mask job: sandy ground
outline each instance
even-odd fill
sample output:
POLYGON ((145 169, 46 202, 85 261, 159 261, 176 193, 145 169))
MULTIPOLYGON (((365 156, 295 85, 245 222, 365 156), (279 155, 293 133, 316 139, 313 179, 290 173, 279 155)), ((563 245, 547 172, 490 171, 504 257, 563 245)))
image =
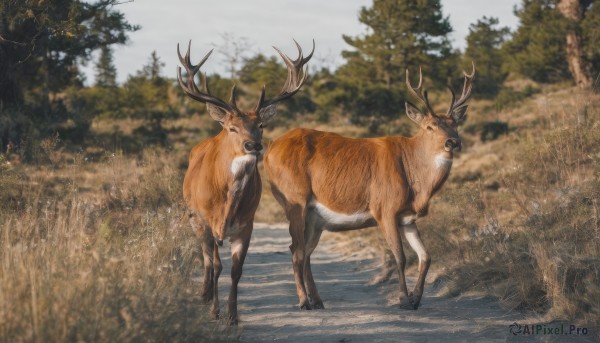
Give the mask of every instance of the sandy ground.
MULTIPOLYGON (((535 337, 513 336, 509 331, 509 324, 526 321, 521 313, 502 310, 494 299, 470 296, 451 298, 438 295, 440 288, 428 283, 420 307, 417 311, 400 310, 397 306, 397 277, 381 285, 368 285, 369 281, 377 274, 379 261, 370 249, 352 254, 342 251, 337 234, 325 232, 315 252, 311 257, 314 277, 326 310, 301 311, 298 307, 289 247, 291 242, 286 225, 274 225, 256 224, 239 289, 238 310, 241 322, 232 337, 242 342, 426 342, 457 341, 461 342, 530 341, 563 341, 565 337, 539 336, 535 337)), ((229 274, 230 264, 228 247, 221 250, 224 268, 220 281, 221 312, 225 309, 230 281, 229 274)), ((408 275, 409 289, 412 289, 416 276, 414 272, 408 275)), ((570 341, 588 341, 589 337, 568 337, 570 341)))

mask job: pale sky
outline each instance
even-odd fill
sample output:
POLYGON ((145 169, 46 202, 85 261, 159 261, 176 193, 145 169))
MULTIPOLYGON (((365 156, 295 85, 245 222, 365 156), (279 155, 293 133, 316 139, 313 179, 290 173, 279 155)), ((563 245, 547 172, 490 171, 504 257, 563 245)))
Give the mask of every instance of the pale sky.
MULTIPOLYGON (((163 74, 174 78, 178 61, 176 50, 177 42, 185 47, 192 38, 192 62, 197 61, 212 48, 223 43, 221 36, 226 33, 238 38, 244 38, 251 43, 250 56, 258 52, 268 55, 276 54, 272 47, 276 46, 292 57, 296 57, 296 51, 292 38, 296 39, 305 50, 310 50, 312 38, 316 43, 315 55, 311 61, 313 68, 324 65, 335 68, 344 62, 340 52, 350 48, 342 39, 342 34, 354 36, 365 33, 366 29, 358 20, 358 12, 362 6, 370 7, 373 0, 222 0, 218 1, 196 0, 136 0, 128 3, 124 1, 118 7, 130 23, 143 26, 140 30, 130 35, 130 41, 127 45, 116 47, 114 51, 115 64, 118 71, 118 81, 123 82, 129 74, 133 74, 146 63, 153 49, 165 64, 163 74)), ((498 17, 501 25, 516 28, 518 21, 513 12, 513 7, 521 2, 520 0, 442 0, 443 12, 449 17, 454 31, 451 35, 453 46, 464 50, 469 25, 484 16, 498 17)), ((202 69, 209 74, 216 72, 226 76, 222 55, 216 50, 202 69)), ((88 82, 94 81, 92 62, 86 69, 88 82)))

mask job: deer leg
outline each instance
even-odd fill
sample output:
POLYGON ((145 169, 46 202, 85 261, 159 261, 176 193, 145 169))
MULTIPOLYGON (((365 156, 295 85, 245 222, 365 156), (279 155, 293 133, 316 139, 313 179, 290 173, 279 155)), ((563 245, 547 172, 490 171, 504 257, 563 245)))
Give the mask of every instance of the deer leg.
POLYGON ((211 313, 215 319, 219 319, 219 309, 218 286, 218 280, 222 270, 222 266, 216 242, 214 242, 213 247, 214 254, 213 255, 214 282, 213 285, 213 299, 212 304, 211 313))
POLYGON ((422 242, 416 223, 403 226, 402 229, 403 235, 413 250, 417 253, 419 261, 418 271, 419 273, 416 285, 413 291, 409 296, 414 305, 415 309, 417 309, 420 303, 421 298, 423 294, 425 280, 431 261, 430 257, 425 248, 422 242))
POLYGON ((389 219, 385 219, 382 223, 379 224, 382 229, 387 242, 395 258, 398 271, 400 293, 399 297, 401 309, 409 309, 414 310, 414 306, 408 295, 408 293, 404 270, 405 272, 406 258, 403 249, 400 233, 397 226, 396 220, 393 216, 389 219))
POLYGON ((304 275, 304 280, 310 304, 313 309, 324 309, 323 303, 318 293, 315 282, 313 278, 310 261, 310 257, 318 243, 323 229, 315 227, 312 223, 308 223, 307 228, 305 240, 306 244, 305 252, 304 275))
POLYGON ((200 241, 204 262, 204 277, 202 285, 201 296, 204 302, 210 302, 213 298, 213 284, 214 280, 213 259, 213 246, 214 244, 211 230, 199 224, 196 218, 191 218, 190 221, 192 227, 200 237, 200 241))
POLYGON ((289 246, 292 253, 292 263, 294 271, 296 285, 300 309, 312 310, 312 308, 308 299, 304 281, 304 270, 305 248, 304 236, 305 224, 305 214, 304 208, 298 205, 292 205, 288 213, 288 218, 290 221, 289 231, 292 238, 292 244, 289 246))
POLYGON ((238 284, 242 274, 243 264, 248 250, 253 223, 250 221, 249 228, 249 232, 248 237, 241 237, 231 241, 231 261, 232 259, 231 277, 232 281, 230 291, 228 303, 228 325, 238 325, 237 302, 238 284))

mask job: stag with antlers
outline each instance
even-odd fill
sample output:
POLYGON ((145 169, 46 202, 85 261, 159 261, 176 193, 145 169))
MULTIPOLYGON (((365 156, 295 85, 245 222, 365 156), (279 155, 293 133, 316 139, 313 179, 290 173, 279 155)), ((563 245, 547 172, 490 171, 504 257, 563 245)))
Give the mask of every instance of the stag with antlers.
POLYGON ((418 87, 412 87, 407 70, 406 81, 409 91, 423 106, 422 110, 406 101, 406 114, 421 128, 414 137, 384 137, 360 139, 348 138, 332 133, 306 129, 296 129, 288 132, 274 141, 265 154, 265 169, 270 180, 272 192, 285 211, 290 224, 292 260, 300 309, 324 309, 312 275, 310 257, 317 245, 323 230, 335 232, 379 226, 395 258, 400 284, 400 307, 404 309, 418 309, 422 297, 425 279, 430 263, 430 257, 421 240, 415 220, 427 214, 430 199, 442 186, 449 175, 455 151, 460 150, 462 145, 457 129, 459 123, 464 119, 475 73, 474 64, 472 74, 464 74, 464 84, 461 97, 457 100, 452 90, 452 99, 447 113, 442 115, 436 114, 422 90, 422 76, 420 72, 418 87), (418 277, 413 293, 408 293, 404 272, 406 261, 401 240, 402 236, 416 252, 419 260, 418 277))
POLYGON ((233 325, 238 323, 237 304, 237 291, 244 261, 248 249, 253 227, 253 220, 261 195, 261 182, 257 167, 258 157, 263 152, 262 137, 263 128, 275 117, 278 103, 291 97, 299 91, 308 76, 305 65, 313 55, 315 45, 313 40, 313 51, 305 58, 300 47, 296 42, 300 57, 294 60, 275 48, 287 65, 288 75, 280 94, 270 99, 265 99, 265 88, 263 87, 256 108, 243 113, 236 105, 236 86, 232 87, 230 101, 226 102, 210 94, 206 75, 202 76, 203 90, 199 89, 194 80, 195 76, 211 54, 212 50, 196 65, 191 64, 190 51, 190 43, 186 54, 183 58, 177 46, 179 59, 186 71, 186 79, 183 78, 181 67, 177 67, 179 84, 186 95, 195 100, 206 104, 209 115, 222 125, 222 132, 199 143, 193 148, 189 156, 189 165, 184 179, 183 194, 185 202, 189 209, 191 225, 200 237, 204 260, 204 275, 202 296, 205 301, 212 302, 211 311, 213 316, 219 317, 218 281, 222 268, 218 250, 225 239, 230 239, 232 265, 231 274, 232 282, 228 302, 228 322, 233 325))

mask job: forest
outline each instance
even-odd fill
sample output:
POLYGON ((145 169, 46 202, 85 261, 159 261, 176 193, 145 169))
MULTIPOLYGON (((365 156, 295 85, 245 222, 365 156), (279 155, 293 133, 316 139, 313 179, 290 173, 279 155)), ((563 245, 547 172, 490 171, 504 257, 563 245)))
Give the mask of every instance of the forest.
MULTIPOLYGON (((227 340, 236 334, 206 319, 192 275, 199 273, 200 255, 193 233, 180 225, 183 209, 181 186, 190 149, 200 140, 218 133, 222 128, 207 116, 205 106, 184 97, 173 72, 164 71, 164 57, 153 52, 139 69, 118 83, 113 50, 128 42, 130 34, 143 29, 122 15, 120 0, 9 0, 0 2, 0 341, 178 341, 227 340), (94 81, 87 80, 82 67, 94 67, 94 81)), ((465 148, 443 191, 435 199, 429 216, 420 225, 440 276, 446 286, 446 295, 455 297, 472 290, 495 297, 505 308, 585 325, 600 332, 600 149, 600 5, 593 0, 522 0, 514 10, 520 25, 511 30, 494 17, 477 18, 469 27, 465 50, 454 48, 449 37, 453 29, 440 0, 376 0, 359 11, 357 20, 369 30, 358 36, 345 35, 344 63, 338 68, 312 67, 302 91, 281 106, 274 123, 265 129, 265 140, 272 140, 293 127, 317 128, 355 137, 410 136, 416 129, 405 114, 405 102, 410 100, 404 71, 426 67, 425 80, 433 104, 446 104, 450 97, 448 90, 462 87, 462 72, 476 65, 477 75, 468 117, 460 129, 465 148)), ((233 48, 228 75, 207 75, 212 93, 226 100, 233 83, 238 85, 241 104, 252 104, 264 83, 268 94, 277 94, 288 72, 276 55, 238 56, 233 48)), ((256 221, 270 223, 285 222, 285 216, 272 197, 262 170, 264 190, 256 221)), ((344 239, 365 241, 384 247, 374 231, 348 233, 344 239)), ((384 262, 380 282, 389 279, 394 270, 384 262)), ((390 260, 389 252, 380 254, 383 262, 390 260)))

